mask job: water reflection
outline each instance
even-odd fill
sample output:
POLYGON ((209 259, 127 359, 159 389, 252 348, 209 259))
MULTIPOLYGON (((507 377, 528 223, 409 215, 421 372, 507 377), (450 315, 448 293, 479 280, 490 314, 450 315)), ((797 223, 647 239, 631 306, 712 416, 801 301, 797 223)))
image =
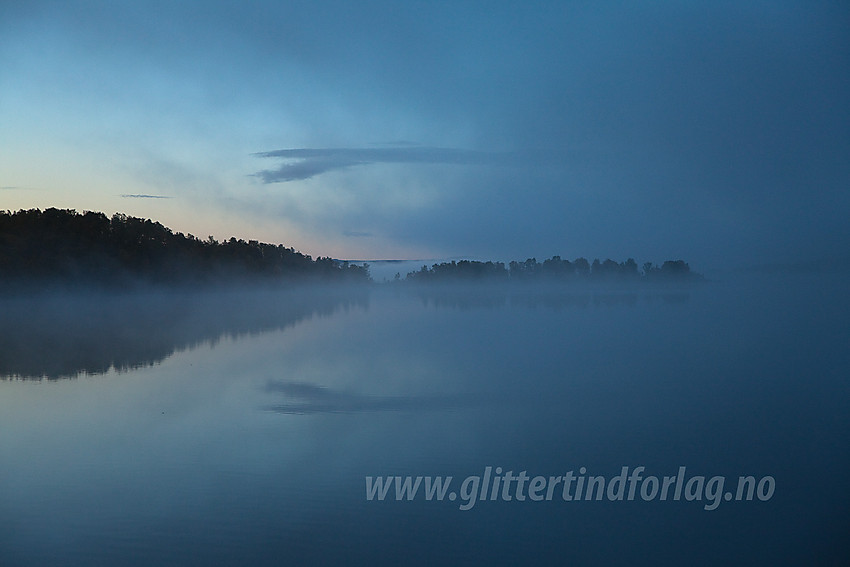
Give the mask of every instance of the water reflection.
POLYGON ((608 306, 634 307, 641 303, 684 303, 689 302, 693 286, 647 285, 608 286, 601 284, 595 286, 579 285, 482 285, 434 286, 424 287, 412 286, 406 291, 418 296, 423 305, 429 306, 464 310, 479 309, 526 308, 542 308, 554 310, 608 306))
POLYGON ((106 373, 111 370, 123 372, 157 364, 173 354, 206 343, 214 344, 223 337, 237 337, 284 329, 316 316, 329 316, 341 309, 368 309, 368 293, 360 288, 275 291, 159 292, 116 294, 70 294, 8 298, 0 302, 0 378, 51 380, 106 373))
POLYGON ((330 388, 304 382, 271 381, 267 384, 266 390, 280 395, 284 401, 263 408, 276 413, 290 414, 348 413, 357 412, 407 411, 441 410, 456 409, 481 404, 481 399, 471 395, 416 395, 394 396, 365 395, 350 391, 330 388))
MULTIPOLYGON (((329 316, 340 309, 368 309, 370 292, 362 288, 322 288, 281 291, 156 292, 117 294, 68 294, 2 299, 0 308, 0 379, 51 380, 106 373, 111 370, 123 372, 157 364, 176 352, 215 342, 224 337, 237 337, 284 329, 316 316, 329 316)), ((684 303, 690 300, 690 291, 663 289, 580 289, 539 286, 507 287, 436 287, 429 288, 414 287, 377 292, 417 297, 425 307, 462 310, 518 308, 555 310, 601 307, 634 307, 640 303, 684 303)))
MULTIPOLYGON (((850 423, 846 410, 850 305, 846 281, 803 280, 699 287, 691 290, 608 290, 374 289, 362 295, 276 294, 107 299, 105 305, 65 298, 45 304, 1 304, 25 326, 30 340, 46 340, 35 331, 57 322, 68 329, 47 329, 53 344, 106 342, 98 352, 102 364, 159 357, 203 341, 206 345, 117 378, 0 383, 0 516, 12 528, 0 531, 0 561, 3 565, 314 564, 413 565, 457 564, 458 558, 484 564, 803 564, 821 550, 844 551, 850 423), (365 501, 364 477, 379 475, 453 475, 457 483, 490 465, 547 476, 587 467, 589 475, 615 475, 624 467, 647 466, 646 474, 673 474, 683 465, 694 474, 775 476, 776 496, 768 502, 725 502, 709 513, 700 502, 480 502, 466 513, 453 501, 365 501), (145 341, 161 341, 145 356, 145 341)), ((3 317, 3 368, 24 367, 8 353, 14 326, 3 317)), ((31 348, 43 355, 50 350, 43 342, 31 348)))

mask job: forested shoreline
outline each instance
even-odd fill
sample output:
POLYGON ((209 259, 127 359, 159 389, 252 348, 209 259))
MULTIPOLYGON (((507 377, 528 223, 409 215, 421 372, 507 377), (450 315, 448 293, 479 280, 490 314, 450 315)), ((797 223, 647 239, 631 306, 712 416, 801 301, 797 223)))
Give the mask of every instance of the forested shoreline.
POLYGON ((43 211, 37 209, 0 212, 0 281, 7 286, 55 283, 112 286, 141 285, 218 285, 232 283, 278 283, 314 281, 369 283, 368 267, 321 257, 314 259, 289 247, 233 238, 220 242, 211 237, 202 240, 190 234, 177 233, 157 222, 117 213, 110 218, 103 213, 50 208, 43 211))
MULTIPOLYGON (((286 246, 234 238, 219 242, 211 236, 205 239, 174 231, 158 222, 117 213, 110 218, 100 212, 50 208, 45 210, 0 211, 0 286, 7 289, 36 289, 47 286, 124 288, 149 285, 182 286, 216 286, 237 284, 344 283, 372 283, 367 263, 356 263, 324 257, 313 258, 286 246)), ((589 261, 581 257, 571 261, 555 256, 540 262, 533 258, 522 261, 501 262, 466 260, 437 263, 409 273, 404 277, 398 273, 392 283, 422 284, 478 281, 497 282, 562 282, 599 281, 633 282, 673 281, 682 282, 703 280, 684 260, 669 260, 657 265, 647 262, 640 267, 632 257, 619 263, 610 259, 589 261)))

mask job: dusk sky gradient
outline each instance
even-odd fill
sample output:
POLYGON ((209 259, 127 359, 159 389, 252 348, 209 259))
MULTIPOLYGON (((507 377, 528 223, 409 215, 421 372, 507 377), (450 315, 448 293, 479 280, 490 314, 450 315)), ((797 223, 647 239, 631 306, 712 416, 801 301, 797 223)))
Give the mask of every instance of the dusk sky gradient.
POLYGON ((653 261, 684 257, 700 272, 751 263, 787 262, 847 255, 850 250, 850 8, 848 2, 328 2, 88 2, 0 1, 0 209, 61 207, 149 217, 181 232, 283 243, 310 254, 353 259, 462 257, 505 260, 560 255, 653 261))

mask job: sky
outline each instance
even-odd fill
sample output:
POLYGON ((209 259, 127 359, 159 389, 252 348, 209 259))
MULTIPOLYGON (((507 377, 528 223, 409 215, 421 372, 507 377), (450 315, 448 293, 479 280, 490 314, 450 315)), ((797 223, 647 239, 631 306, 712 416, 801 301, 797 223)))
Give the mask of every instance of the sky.
POLYGON ((850 249, 850 5, 845 2, 519 2, 413 1, 157 2, 0 0, 0 210, 58 207, 147 217, 196 237, 241 238, 286 244, 311 255, 350 259, 470 258, 504 260, 560 256, 661 262, 682 257, 698 270, 833 257, 850 249))

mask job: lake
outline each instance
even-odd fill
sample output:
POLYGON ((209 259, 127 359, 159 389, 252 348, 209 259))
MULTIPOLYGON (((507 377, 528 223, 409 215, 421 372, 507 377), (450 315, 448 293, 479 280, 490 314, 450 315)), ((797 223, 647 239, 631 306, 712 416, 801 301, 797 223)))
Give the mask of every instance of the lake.
POLYGON ((0 565, 438 565, 442 564, 659 565, 846 565, 850 554, 850 411, 850 277, 839 275, 733 275, 696 286, 542 286, 337 289, 56 295, 0 300, 0 565), (395 484, 379 499, 375 482, 402 483, 423 477, 415 497, 397 499, 395 484), (443 498, 425 498, 424 483, 453 477, 443 498), (736 490, 741 476, 754 478, 739 499, 736 490), (670 477, 668 495, 660 497, 664 477, 670 477))

